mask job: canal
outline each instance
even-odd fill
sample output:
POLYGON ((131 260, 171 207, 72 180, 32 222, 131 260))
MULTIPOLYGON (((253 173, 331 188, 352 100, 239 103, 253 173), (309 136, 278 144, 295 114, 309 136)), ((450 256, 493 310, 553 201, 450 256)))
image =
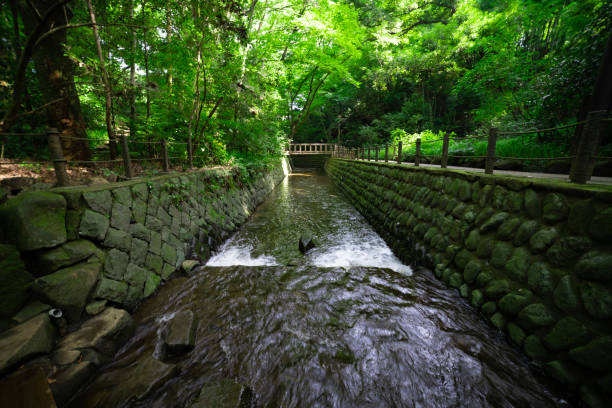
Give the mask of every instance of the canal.
POLYGON ((535 366, 459 296, 433 277, 431 271, 402 264, 364 218, 345 200, 323 173, 303 172, 290 174, 233 237, 194 274, 169 281, 154 297, 145 301, 135 314, 136 333, 118 353, 72 401, 71 407, 225 407, 236 403, 232 393, 240 395, 242 407, 545 407, 568 406, 535 366), (181 355, 165 355, 159 344, 169 320, 188 309, 197 316, 195 347, 181 355), (312 236, 317 246, 303 256, 298 250, 298 241, 301 235, 312 236))

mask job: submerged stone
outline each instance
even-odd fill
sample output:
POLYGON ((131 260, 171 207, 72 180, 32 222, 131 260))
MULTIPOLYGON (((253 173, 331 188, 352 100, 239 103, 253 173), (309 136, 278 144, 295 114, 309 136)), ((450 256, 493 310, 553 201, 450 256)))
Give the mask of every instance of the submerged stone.
POLYGON ((195 344, 196 333, 198 321, 193 311, 189 310, 185 310, 175 314, 168 323, 164 340, 164 345, 169 352, 174 354, 186 352, 192 349, 195 344))

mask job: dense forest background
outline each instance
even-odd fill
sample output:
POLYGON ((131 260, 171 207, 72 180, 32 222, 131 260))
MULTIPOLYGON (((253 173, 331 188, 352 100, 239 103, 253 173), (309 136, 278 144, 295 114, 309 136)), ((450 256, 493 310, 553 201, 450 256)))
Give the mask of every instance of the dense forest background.
MULTIPOLYGON (((124 134, 132 140, 153 141, 162 139, 183 142, 192 137, 196 164, 226 163, 231 157, 277 155, 289 142, 324 141, 360 146, 438 137, 441 132, 451 132, 456 139, 485 133, 492 125, 506 130, 551 127, 572 123, 584 118, 612 27, 612 3, 605 0, 222 0, 193 1, 159 0, 3 0, 0 15, 0 132, 37 132, 50 125, 62 131, 64 152, 68 158, 87 159, 106 149, 113 158, 119 147, 98 140, 124 134)), ((562 155, 568 153, 575 130, 531 135, 506 143, 514 155, 562 155)), ((3 157, 46 157, 46 139, 25 137, 3 137, 3 157)), ((143 156, 160 154, 152 145, 140 144, 134 152, 143 156)), ((458 145, 462 150, 476 152, 479 145, 467 142, 458 145)), ((186 155, 185 147, 177 144, 172 155, 186 155)))

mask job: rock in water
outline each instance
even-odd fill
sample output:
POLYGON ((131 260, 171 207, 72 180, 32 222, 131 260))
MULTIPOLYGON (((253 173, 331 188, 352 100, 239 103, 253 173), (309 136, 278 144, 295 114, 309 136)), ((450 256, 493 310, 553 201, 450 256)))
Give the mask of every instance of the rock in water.
POLYGON ((195 346, 195 341, 197 325, 197 319, 192 310, 185 310, 180 312, 179 312, 169 321, 164 342, 165 347, 169 352, 174 354, 181 353, 191 350, 195 346))
POLYGON ((214 383, 204 385, 200 392, 197 400, 192 403, 188 408, 229 408, 246 407, 251 406, 252 400, 252 393, 250 389, 241 384, 229 379, 224 379, 214 383))
POLYGON ((311 249, 312 249, 316 246, 313 239, 309 236, 307 235, 303 235, 300 237, 299 244, 299 250, 304 254, 311 249))
POLYGON ((56 408, 57 406, 48 383, 47 376, 40 367, 30 369, 21 369, 16 373, 6 377, 0 381, 0 406, 4 407, 21 408, 56 408))

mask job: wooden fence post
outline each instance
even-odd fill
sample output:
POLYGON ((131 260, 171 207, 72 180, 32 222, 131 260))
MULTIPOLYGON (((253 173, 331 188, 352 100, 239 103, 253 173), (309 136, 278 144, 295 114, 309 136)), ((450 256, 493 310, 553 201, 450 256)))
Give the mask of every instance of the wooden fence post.
POLYGON ((128 146, 127 139, 123 133, 120 137, 120 139, 122 150, 122 156, 124 164, 124 169, 125 177, 130 180, 133 176, 131 163, 128 146))
POLYGON ((168 173, 169 171, 169 164, 167 147, 167 143, 165 139, 161 140, 162 149, 163 161, 162 160, 163 168, 163 172, 168 173))
POLYGON ((443 137, 443 146, 442 150, 441 167, 443 168, 447 168, 448 160, 449 137, 449 136, 448 132, 447 134, 446 132, 443 137))
POLYGON ((421 153, 421 139, 417 137, 416 141, 415 160, 414 166, 418 166, 420 165, 421 153))
POLYGON ((61 187, 70 185, 69 183, 66 166, 66 160, 64 159, 59 132, 56 128, 47 128, 47 136, 49 149, 53 163, 57 181, 57 185, 61 187))
POLYGON ((193 151, 192 138, 189 134, 187 147, 188 153, 188 165, 189 169, 192 169, 193 167, 193 151))
POLYGON ((397 161, 400 165, 402 161, 402 141, 399 141, 398 144, 398 150, 397 161))
POLYGON ((495 164, 496 146, 497 135, 498 131, 497 128, 491 128, 488 137, 487 154, 485 166, 485 174, 493 174, 494 164, 495 164))
POLYGON ((377 162, 379 158, 379 148, 378 144, 375 148, 375 161, 377 162))
POLYGON ((387 144, 385 144, 385 162, 388 163, 389 155, 389 145, 387 144))
POLYGON ((576 154, 572 162, 570 173, 570 178, 571 182, 579 184, 584 184, 591 178, 594 168, 599 147, 603 136, 604 128, 604 124, 603 120, 606 116, 606 110, 588 112, 586 122, 583 127, 576 154))
POLYGON ((367 160, 370 161, 371 159, 371 149, 368 145, 367 152, 367 160))
POLYGON ((396 151, 397 147, 394 143, 393 148, 393 152, 392 157, 395 158, 396 156, 396 151))

